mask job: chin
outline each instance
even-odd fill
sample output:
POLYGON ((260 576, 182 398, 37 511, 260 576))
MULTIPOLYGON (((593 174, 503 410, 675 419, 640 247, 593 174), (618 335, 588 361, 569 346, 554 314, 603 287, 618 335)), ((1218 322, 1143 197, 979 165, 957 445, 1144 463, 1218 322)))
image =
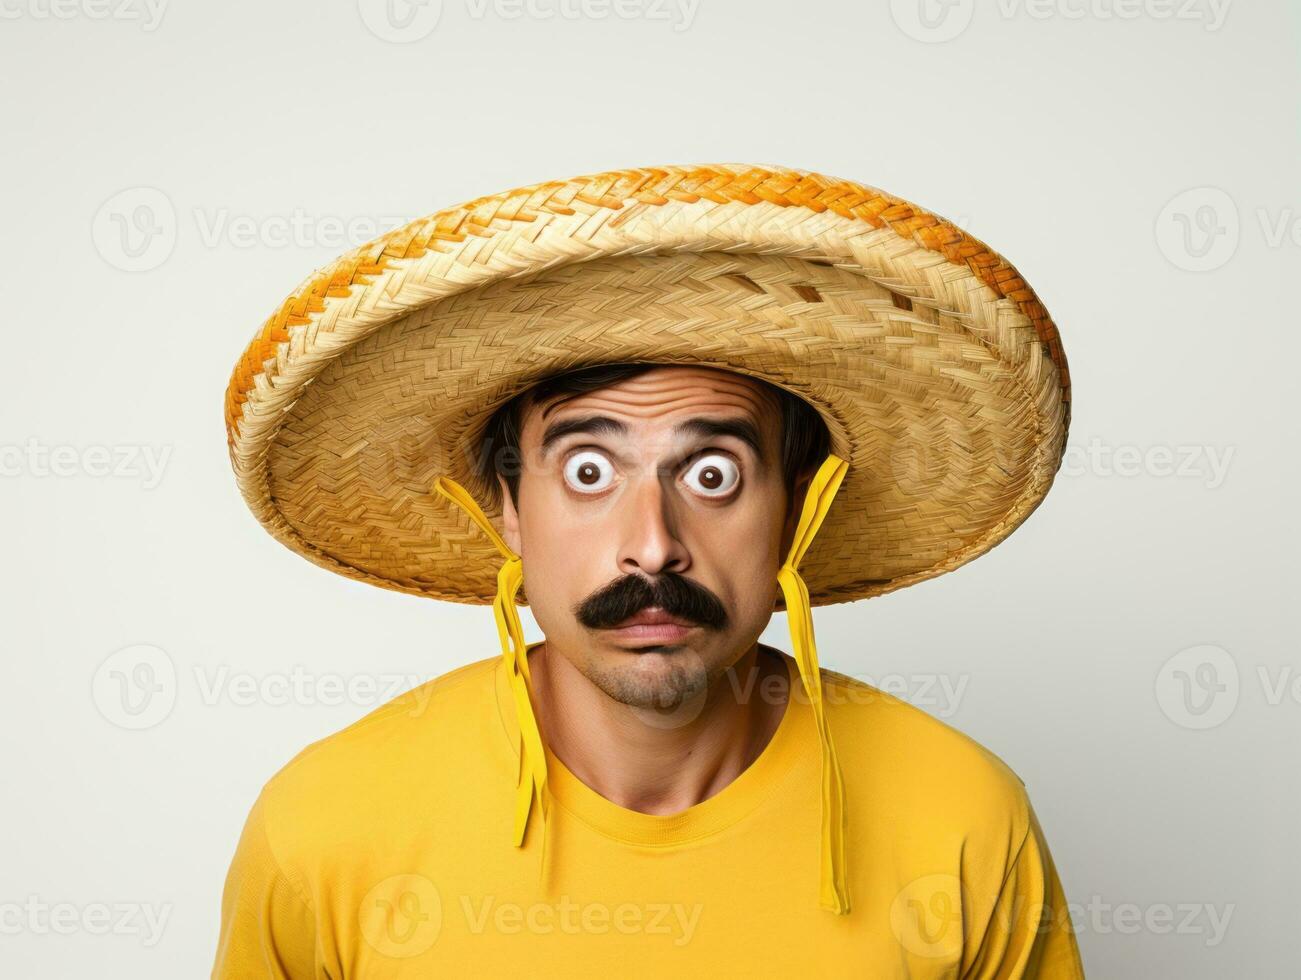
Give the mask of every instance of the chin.
POLYGON ((650 646, 640 649, 622 649, 612 658, 599 657, 587 677, 607 695, 618 702, 634 707, 657 710, 674 709, 706 690, 709 682, 708 672, 701 657, 687 646, 659 647, 650 646))

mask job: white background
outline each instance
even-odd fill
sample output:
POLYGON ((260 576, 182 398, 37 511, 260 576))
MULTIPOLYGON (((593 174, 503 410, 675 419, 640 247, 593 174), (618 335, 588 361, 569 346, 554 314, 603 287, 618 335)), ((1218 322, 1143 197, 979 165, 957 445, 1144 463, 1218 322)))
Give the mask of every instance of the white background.
MULTIPOLYGON (((0 278, 5 368, 0 389, 3 805, 0 809, 0 974, 7 977, 206 976, 214 955, 222 881, 247 810, 265 780, 302 747, 360 717, 396 691, 497 650, 490 610, 389 594, 324 572, 273 542, 242 505, 226 459, 221 400, 231 367, 258 324, 309 271, 399 221, 520 184, 625 166, 741 160, 806 168, 875 185, 952 218, 1011 258, 1060 324, 1075 389, 1068 459, 1048 500, 1006 544, 951 575, 878 599, 815 612, 823 664, 902 692, 997 752, 1027 783, 1067 890, 1090 978, 1272 978, 1296 971, 1301 662, 1296 637, 1296 422, 1298 222, 1298 8, 1284 0, 1096 0, 821 3, 553 0, 444 0, 441 9, 351 2, 177 2, 150 9, 131 0, 0 0, 0 278), (146 714, 131 714, 120 699, 123 676, 156 691, 146 714)), ((782 615, 764 640, 790 649, 782 615)))

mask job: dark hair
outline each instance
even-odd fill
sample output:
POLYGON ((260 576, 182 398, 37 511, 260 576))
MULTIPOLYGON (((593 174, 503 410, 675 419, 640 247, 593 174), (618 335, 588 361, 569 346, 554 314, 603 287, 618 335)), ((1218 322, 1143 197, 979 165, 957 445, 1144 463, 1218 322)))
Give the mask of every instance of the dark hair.
MULTIPOLYGON (((564 400, 612 385, 665 364, 653 362, 602 364, 549 376, 496 409, 483 432, 484 444, 488 451, 479 454, 479 477, 499 503, 500 492, 497 475, 505 479, 513 501, 519 506, 520 456, 519 446, 522 414, 526 406, 547 402, 558 397, 564 400)), ((819 412, 803 399, 762 379, 753 378, 774 394, 780 406, 782 419, 782 465, 788 503, 800 477, 816 471, 830 451, 830 433, 819 412)))

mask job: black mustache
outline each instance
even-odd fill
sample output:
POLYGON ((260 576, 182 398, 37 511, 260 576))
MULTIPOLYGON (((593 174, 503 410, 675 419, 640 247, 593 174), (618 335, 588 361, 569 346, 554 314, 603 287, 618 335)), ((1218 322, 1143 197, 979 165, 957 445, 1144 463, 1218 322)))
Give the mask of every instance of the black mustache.
POLYGON ((701 585, 676 574, 668 573, 653 579, 647 579, 637 575, 629 575, 619 579, 590 596, 575 608, 575 615, 582 624, 591 629, 613 628, 628 618, 647 608, 658 607, 670 615, 703 627, 720 630, 726 626, 728 619, 727 612, 721 601, 701 585))

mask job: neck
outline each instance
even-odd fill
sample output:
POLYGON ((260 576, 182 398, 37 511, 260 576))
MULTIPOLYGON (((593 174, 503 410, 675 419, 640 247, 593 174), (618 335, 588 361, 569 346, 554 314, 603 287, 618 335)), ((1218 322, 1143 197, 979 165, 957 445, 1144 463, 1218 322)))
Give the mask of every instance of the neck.
POLYGON ((547 746, 577 778, 605 798, 628 809, 651 814, 676 814, 714 795, 734 780, 763 752, 780 723, 789 695, 786 670, 779 653, 754 644, 702 692, 671 713, 635 707, 613 700, 588 679, 564 656, 549 649, 544 641, 529 658, 538 724, 547 746))

